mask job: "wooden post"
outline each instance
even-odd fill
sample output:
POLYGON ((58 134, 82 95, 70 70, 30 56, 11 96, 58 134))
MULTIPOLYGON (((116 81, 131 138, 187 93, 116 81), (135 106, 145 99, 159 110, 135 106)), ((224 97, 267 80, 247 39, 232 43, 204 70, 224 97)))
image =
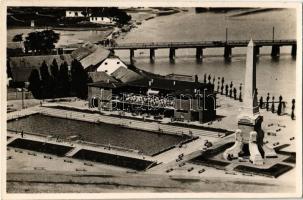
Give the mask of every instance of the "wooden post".
POLYGON ((232 47, 227 45, 224 47, 224 58, 226 59, 230 59, 232 55, 232 47))
POLYGON ((154 63, 155 59, 155 49, 151 48, 153 49, 150 49, 150 62, 153 63, 154 63))
POLYGON ((280 46, 276 45, 273 45, 272 47, 271 56, 274 57, 278 57, 280 54, 280 46))
POLYGON ((130 49, 130 62, 133 63, 134 55, 134 49, 130 49))
POLYGON ((196 50, 196 60, 199 62, 203 61, 202 60, 203 54, 203 48, 201 47, 197 47, 196 50))
POLYGON ((174 62, 175 60, 175 48, 170 48, 169 57, 171 62, 174 62))
POLYGON ((296 57, 297 51, 297 45, 295 44, 292 45, 291 53, 292 57, 296 57))
POLYGON ((275 27, 273 25, 272 34, 272 41, 274 41, 275 37, 275 27))

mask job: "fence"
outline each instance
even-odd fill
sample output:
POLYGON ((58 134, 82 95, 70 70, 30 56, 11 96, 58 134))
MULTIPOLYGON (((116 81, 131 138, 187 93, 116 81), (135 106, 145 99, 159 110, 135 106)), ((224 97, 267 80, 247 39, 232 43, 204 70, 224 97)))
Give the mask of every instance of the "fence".
MULTIPOLYGON (((8 92, 7 95, 7 100, 22 100, 22 92, 20 91, 16 91, 14 92, 8 92)), ((31 92, 25 91, 23 93, 23 99, 34 99, 34 98, 31 92)))

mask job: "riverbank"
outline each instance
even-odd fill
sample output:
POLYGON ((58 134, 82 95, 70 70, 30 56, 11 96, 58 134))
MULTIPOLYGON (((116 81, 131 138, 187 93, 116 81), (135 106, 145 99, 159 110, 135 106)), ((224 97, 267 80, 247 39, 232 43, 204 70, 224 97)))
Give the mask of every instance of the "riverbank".
POLYGON ((187 11, 183 9, 172 8, 168 10, 163 10, 160 8, 152 8, 150 9, 149 9, 129 10, 129 14, 131 15, 132 19, 129 23, 121 27, 115 27, 111 34, 109 34, 106 38, 106 39, 123 40, 124 40, 124 38, 127 34, 128 33, 134 29, 138 28, 146 21, 148 21, 157 17, 172 15, 181 12, 185 12, 187 11))
POLYGON ((79 193, 83 192, 87 193, 94 192, 175 192, 258 192, 270 193, 277 192, 294 192, 295 188, 284 182, 276 181, 271 179, 267 180, 255 180, 221 177, 198 177, 193 175, 189 176, 173 175, 175 176, 160 174, 162 175, 152 174, 128 174, 100 172, 89 173, 77 172, 65 173, 67 172, 27 171, 12 171, 7 174, 7 183, 8 193, 21 193, 54 192, 58 193, 67 192, 75 192, 79 193))
MULTIPOLYGON (((57 26, 48 26, 47 29, 52 29, 60 33, 60 39, 56 45, 56 47, 63 47, 67 48, 71 46, 82 44, 86 42, 96 43, 98 44, 107 39, 114 40, 119 38, 123 38, 129 32, 137 28, 146 21, 153 19, 162 15, 171 15, 180 12, 179 9, 171 9, 167 11, 163 11, 158 9, 152 8, 154 9, 148 9, 130 10, 128 14, 131 15, 132 19, 129 23, 119 27, 118 25, 104 26, 83 26, 79 25, 78 27, 70 26, 63 26, 65 27, 57 26)), ((45 29, 46 27, 38 26, 34 27, 26 26, 12 26, 7 28, 7 41, 11 42, 13 38, 16 34, 23 34, 24 36, 31 32, 35 31, 39 31, 45 29)))

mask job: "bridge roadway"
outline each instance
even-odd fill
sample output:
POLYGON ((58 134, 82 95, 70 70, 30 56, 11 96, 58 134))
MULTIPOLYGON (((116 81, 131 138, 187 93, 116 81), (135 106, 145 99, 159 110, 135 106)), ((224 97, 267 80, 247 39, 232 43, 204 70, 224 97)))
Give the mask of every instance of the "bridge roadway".
MULTIPOLYGON (((172 48, 195 48, 199 47, 206 48, 227 47, 225 46, 236 47, 244 47, 248 45, 249 41, 250 40, 232 40, 228 41, 210 41, 188 42, 162 42, 140 43, 125 43, 114 45, 107 48, 111 49, 115 49, 126 50, 135 49, 133 50, 140 49, 151 49, 172 48)), ((254 40, 255 45, 259 47, 266 46, 275 46, 273 45, 282 46, 289 46, 296 45, 296 40, 254 40)))
MULTIPOLYGON (((208 48, 224 48, 224 58, 228 60, 232 57, 232 48, 237 47, 245 47, 249 44, 249 40, 230 40, 226 41, 209 41, 187 42, 162 42, 140 43, 129 43, 117 44, 107 47, 108 49, 115 50, 130 50, 130 62, 133 63, 134 57, 134 51, 138 49, 150 49, 150 59, 153 63, 155 59, 155 49, 169 49, 169 57, 171 62, 174 62, 175 58, 175 53, 176 49, 183 48, 196 48, 196 57, 197 61, 202 61, 203 55, 203 49, 208 48)), ((291 54, 294 58, 296 56, 297 44, 296 40, 254 40, 255 46, 256 55, 259 55, 261 46, 272 46, 271 57, 278 57, 280 54, 280 46, 291 46, 291 54)))

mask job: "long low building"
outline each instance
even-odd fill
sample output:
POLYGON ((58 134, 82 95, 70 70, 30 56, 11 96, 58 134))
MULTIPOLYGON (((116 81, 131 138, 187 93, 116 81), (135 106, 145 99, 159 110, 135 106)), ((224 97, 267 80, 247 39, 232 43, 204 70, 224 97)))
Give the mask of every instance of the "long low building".
POLYGON ((188 121, 198 121, 202 123, 209 121, 214 120, 216 116, 216 98, 214 90, 214 85, 210 83, 201 83, 197 80, 193 81, 185 81, 173 79, 171 76, 169 78, 143 71, 133 66, 126 66, 121 60, 121 63, 110 70, 107 65, 106 68, 103 64, 117 58, 108 58, 103 61, 94 73, 98 74, 98 81, 88 85, 88 99, 90 107, 97 107, 101 110, 122 110, 134 113, 144 114, 151 114, 157 116, 161 115, 165 117, 169 117, 173 120, 188 121))

